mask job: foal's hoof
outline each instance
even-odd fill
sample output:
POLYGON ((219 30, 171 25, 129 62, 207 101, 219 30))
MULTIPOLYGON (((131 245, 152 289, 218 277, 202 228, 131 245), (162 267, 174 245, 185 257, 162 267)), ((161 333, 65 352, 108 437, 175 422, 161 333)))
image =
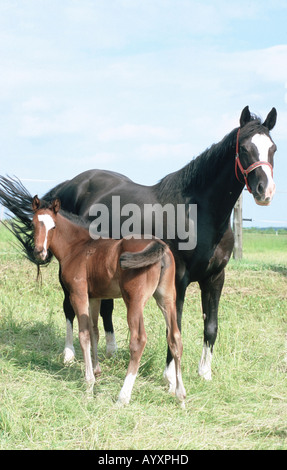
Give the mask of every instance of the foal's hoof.
POLYGON ((94 387, 94 381, 90 381, 92 382, 87 382, 86 395, 86 399, 90 400, 93 399, 94 395, 93 393, 94 387))
POLYGON ((116 403, 116 406, 119 408, 123 407, 127 405, 128 405, 130 400, 125 398, 122 398, 118 397, 118 399, 116 403))
POLYGON ((182 408, 184 409, 185 407, 185 403, 186 393, 184 387, 183 389, 179 391, 179 389, 178 391, 177 389, 175 394, 180 403, 182 408))
POLYGON ((129 404, 131 398, 131 394, 126 392, 123 390, 121 390, 120 394, 119 394, 117 402, 117 406, 121 407, 129 404))
POLYGON ((95 377, 99 377, 100 376, 102 372, 99 364, 98 363, 94 370, 94 375, 95 377))

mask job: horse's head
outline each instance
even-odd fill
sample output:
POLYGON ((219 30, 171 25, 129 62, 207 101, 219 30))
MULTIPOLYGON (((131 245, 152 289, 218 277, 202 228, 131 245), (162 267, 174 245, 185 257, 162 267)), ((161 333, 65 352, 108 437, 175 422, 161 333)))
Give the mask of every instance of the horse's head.
POLYGON ((257 204, 262 205, 269 205, 275 193, 275 184, 273 178, 273 158, 276 150, 276 146, 269 133, 276 124, 277 112, 275 108, 272 108, 263 124, 260 119, 253 117, 250 113, 248 106, 242 110, 240 121, 240 127, 237 134, 236 155, 236 176, 241 182, 246 184, 247 188, 252 194, 257 204))
POLYGON ((38 198, 38 196, 34 196, 32 203, 32 207, 34 214, 32 224, 33 222, 34 236, 34 254, 36 258, 43 261, 47 258, 49 246, 50 246, 53 236, 53 231, 56 227, 56 217, 58 212, 60 208, 60 203, 59 199, 54 200, 50 205, 42 206, 41 202, 38 198))

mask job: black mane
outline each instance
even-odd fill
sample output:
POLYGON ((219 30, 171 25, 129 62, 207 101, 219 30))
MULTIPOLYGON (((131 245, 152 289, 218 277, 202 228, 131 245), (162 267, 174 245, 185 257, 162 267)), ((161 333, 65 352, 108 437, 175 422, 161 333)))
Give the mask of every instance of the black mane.
MULTIPOLYGON (((193 159, 181 169, 164 177, 157 186, 157 190, 160 198, 170 197, 171 194, 183 193, 184 189, 187 191, 192 187, 200 188, 205 187, 208 182, 220 171, 220 167, 225 161, 225 156, 233 150, 234 158, 236 151, 236 137, 238 128, 236 128, 228 134, 218 143, 213 144, 198 156, 193 159)), ((269 131, 263 127, 261 119, 253 114, 249 123, 240 130, 240 139, 246 139, 257 133, 266 133, 269 131)))

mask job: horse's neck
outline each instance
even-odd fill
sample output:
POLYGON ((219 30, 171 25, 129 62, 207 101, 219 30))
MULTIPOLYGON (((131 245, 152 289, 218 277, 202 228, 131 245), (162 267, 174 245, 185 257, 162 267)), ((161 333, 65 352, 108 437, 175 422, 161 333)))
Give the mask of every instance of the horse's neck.
POLYGON ((229 219, 234 206, 242 191, 244 186, 236 179, 235 172, 235 159, 231 154, 226 160, 226 164, 220 167, 215 171, 211 181, 207 183, 205 188, 203 189, 204 193, 204 197, 206 197, 208 202, 206 209, 213 214, 218 224, 223 223, 229 219))
POLYGON ((196 159, 192 161, 182 169, 172 175, 171 182, 173 179, 174 185, 174 194, 178 193, 178 187, 181 186, 181 193, 184 197, 185 203, 197 203, 201 210, 213 215, 219 225, 226 222, 229 218, 232 210, 243 188, 242 184, 237 181, 235 174, 235 156, 236 130, 234 130, 220 142, 214 145, 204 152, 196 159))
POLYGON ((51 243, 50 248, 53 253, 58 260, 60 262, 75 251, 76 247, 79 247, 82 242, 89 240, 89 232, 85 229, 73 223, 58 213, 57 215, 56 226, 51 243))

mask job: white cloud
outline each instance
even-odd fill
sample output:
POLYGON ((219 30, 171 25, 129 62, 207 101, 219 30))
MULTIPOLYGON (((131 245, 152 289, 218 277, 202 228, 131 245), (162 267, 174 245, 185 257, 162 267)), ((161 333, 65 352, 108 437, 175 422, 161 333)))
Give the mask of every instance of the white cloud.
POLYGON ((159 144, 149 145, 142 145, 139 151, 140 157, 145 160, 161 159, 176 159, 177 165, 182 165, 192 159, 194 149, 190 143, 178 143, 174 144, 160 143, 159 144))
POLYGON ((50 104, 44 99, 33 98, 23 104, 23 110, 19 117, 19 125, 18 134, 22 137, 32 138, 35 137, 43 137, 64 134, 88 134, 95 133, 99 126, 102 126, 105 121, 98 116, 95 112, 84 105, 66 106, 57 106, 54 101, 50 104))
POLYGON ((175 138, 178 136, 178 131, 173 129, 173 130, 162 127, 157 127, 146 125, 125 124, 117 127, 107 128, 102 131, 98 134, 99 141, 107 141, 131 139, 141 139, 152 138, 163 139, 167 140, 175 138))

